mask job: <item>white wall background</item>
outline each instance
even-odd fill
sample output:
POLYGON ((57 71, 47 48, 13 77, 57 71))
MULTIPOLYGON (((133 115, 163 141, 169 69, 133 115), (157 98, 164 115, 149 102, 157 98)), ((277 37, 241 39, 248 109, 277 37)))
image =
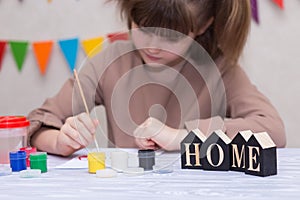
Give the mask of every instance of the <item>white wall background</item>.
MULTIPOLYGON (((253 23, 251 33, 241 62, 253 82, 272 102, 278 110, 285 122, 288 139, 288 147, 300 147, 298 128, 300 121, 298 106, 300 102, 300 65, 300 28, 299 24, 300 14, 300 0, 293 0, 285 1, 285 10, 281 11, 269 0, 258 0, 260 13, 260 25, 253 23)), ((26 40, 30 42, 36 41, 65 39, 76 37, 83 39, 88 39, 105 35, 109 33, 126 29, 125 24, 120 21, 119 15, 113 4, 104 4, 105 0, 52 0, 52 4, 45 0, 25 0, 21 3, 17 0, 0 0, 0 40, 26 40)), ((30 47, 21 72, 18 71, 9 48, 7 48, 0 73, 0 115, 25 115, 34 108, 42 104, 46 97, 53 96, 59 89, 65 80, 72 75, 63 57, 57 44, 55 43, 49 65, 45 76, 41 76, 32 51, 30 47)), ((78 67, 84 58, 84 52, 80 49, 79 56, 77 61, 78 67)))

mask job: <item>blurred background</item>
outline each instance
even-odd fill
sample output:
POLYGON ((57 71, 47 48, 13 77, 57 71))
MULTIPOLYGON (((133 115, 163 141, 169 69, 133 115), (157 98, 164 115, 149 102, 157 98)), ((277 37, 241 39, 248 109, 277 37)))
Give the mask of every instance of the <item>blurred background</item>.
MULTIPOLYGON (((119 13, 113 3, 105 3, 106 0, 0 0, 0 41, 10 43, 23 42, 23 47, 27 42, 27 50, 23 58, 16 58, 12 52, 11 46, 7 44, 0 65, 0 115, 26 115, 33 109, 41 105, 46 98, 55 95, 66 79, 72 76, 72 67, 79 69, 81 64, 85 60, 86 52, 79 43, 75 61, 71 66, 65 58, 68 50, 63 51, 57 42, 73 40, 81 42, 85 40, 90 41, 95 38, 102 37, 107 40, 107 34, 126 30, 126 24, 121 21, 119 13), (31 44, 41 41, 52 41, 53 44, 45 73, 41 73, 31 44)), ((247 72, 253 83, 268 97, 279 112, 285 123, 288 140, 288 148, 300 147, 300 141, 298 132, 300 120, 298 113, 298 105, 300 101, 300 58, 300 28, 299 24, 300 14, 300 0, 294 0, 284 1, 284 9, 279 8, 272 0, 257 0, 259 23, 253 19, 251 32, 243 55, 240 61, 241 65, 247 72)), ((98 108, 96 114, 104 120, 103 108, 98 108)), ((21 51, 22 47, 16 45, 16 52, 21 51)), ((102 129, 106 131, 104 122, 102 129)), ((107 143, 103 139, 102 146, 107 143)))

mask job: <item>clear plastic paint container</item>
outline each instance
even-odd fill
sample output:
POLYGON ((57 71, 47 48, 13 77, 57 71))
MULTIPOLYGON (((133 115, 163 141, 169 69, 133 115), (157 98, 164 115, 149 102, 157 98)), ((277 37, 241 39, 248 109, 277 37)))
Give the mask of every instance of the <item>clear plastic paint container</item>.
POLYGON ((10 166, 13 172, 18 172, 24 170, 28 169, 27 168, 26 163, 26 152, 24 151, 17 151, 15 152, 11 152, 9 153, 10 159, 10 166))
POLYGON ((90 152, 92 153, 88 153, 88 165, 89 173, 91 173, 95 174, 97 171, 98 170, 105 169, 106 165, 105 167, 105 161, 106 157, 104 152, 90 152))
POLYGON ((33 153, 37 152, 37 149, 34 147, 24 147, 20 148, 21 151, 25 151, 26 153, 26 163, 27 167, 30 167, 30 154, 33 153))
POLYGON ((153 166, 155 165, 155 151, 150 149, 146 149, 148 150, 139 150, 138 153, 139 163, 139 167, 145 168, 144 169, 145 171, 149 170, 153 170, 153 166))
POLYGON ((118 172, 123 172, 124 170, 124 169, 128 168, 128 152, 122 151, 113 151, 115 152, 111 152, 110 156, 111 160, 111 168, 117 171, 118 172))
POLYGON ((16 151, 17 151, 21 148, 27 145, 27 138, 29 122, 26 117, 22 116, 0 116, 0 164, 9 164, 10 162, 9 156, 9 152, 16 151))
POLYGON ((40 169, 42 173, 48 172, 47 171, 47 153, 45 152, 37 152, 35 153, 31 153, 29 157, 30 157, 30 168, 33 169, 40 169))

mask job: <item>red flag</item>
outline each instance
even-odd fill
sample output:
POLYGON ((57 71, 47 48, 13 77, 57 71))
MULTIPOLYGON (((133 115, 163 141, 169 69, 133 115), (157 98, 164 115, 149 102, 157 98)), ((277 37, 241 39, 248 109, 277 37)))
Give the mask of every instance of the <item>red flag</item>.
POLYGON ((0 71, 1 69, 2 63, 5 51, 7 42, 3 41, 0 41, 0 71))
POLYGON ((129 36, 127 32, 117 32, 115 33, 111 33, 107 35, 108 38, 111 43, 112 43, 118 40, 128 40, 129 38, 129 36))
POLYGON ((284 7, 284 0, 273 0, 273 2, 277 4, 279 8, 281 8, 283 11, 284 7))

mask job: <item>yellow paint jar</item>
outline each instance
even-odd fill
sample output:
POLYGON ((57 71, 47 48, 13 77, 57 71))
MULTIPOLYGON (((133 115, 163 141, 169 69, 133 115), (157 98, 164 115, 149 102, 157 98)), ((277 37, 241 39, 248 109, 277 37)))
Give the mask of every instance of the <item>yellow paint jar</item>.
POLYGON ((95 174, 97 170, 105 169, 105 158, 106 160, 105 153, 103 152, 90 152, 92 153, 88 153, 88 163, 89 173, 93 173, 95 174))

